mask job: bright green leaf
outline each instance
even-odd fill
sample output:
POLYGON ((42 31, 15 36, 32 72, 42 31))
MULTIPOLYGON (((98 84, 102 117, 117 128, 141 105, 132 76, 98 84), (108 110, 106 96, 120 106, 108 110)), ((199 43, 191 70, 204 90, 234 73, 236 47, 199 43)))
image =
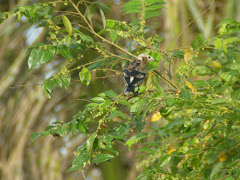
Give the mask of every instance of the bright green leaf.
POLYGON ((149 72, 157 68, 160 62, 159 60, 159 62, 151 61, 147 63, 146 66, 147 71, 149 72))
POLYGON ((46 63, 49 62, 52 58, 53 60, 53 58, 55 54, 56 48, 53 46, 47 46, 46 51, 45 49, 43 60, 42 58, 41 65, 42 63, 46 63))
POLYGON ((183 89, 182 87, 181 91, 181 95, 182 95, 184 99, 189 99, 191 96, 190 91, 187 89, 183 89))
POLYGON ((116 117, 120 117, 124 119, 126 118, 126 115, 122 112, 117 110, 115 111, 107 117, 109 118, 107 119, 111 119, 116 117))
POLYGON ((105 92, 106 96, 110 97, 111 98, 116 98, 117 96, 117 94, 112 90, 107 91, 105 92))
POLYGON ((97 102, 104 102, 106 100, 104 98, 100 97, 95 97, 89 100, 92 100, 90 101, 97 102))
POLYGON ((70 36, 72 35, 72 27, 71 23, 67 17, 63 15, 62 18, 64 25, 66 29, 70 36))
POLYGON ((100 9, 100 13, 102 18, 103 25, 103 29, 107 28, 106 27, 106 19, 104 13, 102 9, 100 9))
POLYGON ((87 150, 90 152, 92 150, 93 144, 97 136, 96 132, 94 133, 88 138, 87 143, 87 150))
POLYGON ((39 65, 43 60, 44 56, 44 52, 43 48, 35 48, 31 51, 28 61, 28 65, 29 69, 33 68, 39 65))
POLYGON ((110 159, 114 158, 114 156, 109 154, 98 154, 92 159, 92 163, 100 163, 110 159))
POLYGON ((64 75, 60 75, 59 78, 64 86, 65 86, 66 89, 68 89, 70 84, 71 78, 70 74, 66 74, 64 75))
POLYGON ((214 166, 210 175, 210 179, 213 179, 214 175, 215 175, 220 172, 220 171, 223 167, 223 163, 221 162, 218 163, 214 165, 216 166, 214 166))
POLYGON ((117 99, 118 102, 123 105, 130 107, 131 105, 129 102, 124 99, 117 99))
POLYGON ((59 45, 58 48, 58 52, 69 61, 71 57, 71 53, 68 47, 69 46, 63 45, 59 45))
POLYGON ((198 34, 192 42, 191 45, 193 48, 193 49, 197 49, 201 47, 201 46, 204 42, 204 36, 202 34, 198 34))
POLYGON ((216 40, 214 42, 215 47, 218 49, 222 50, 223 48, 223 43, 222 39, 216 38, 216 40))
POLYGON ((30 138, 32 142, 36 140, 41 134, 42 133, 33 132, 35 133, 31 133, 30 136, 30 138))
POLYGON ((61 79, 57 76, 56 77, 55 76, 53 80, 56 85, 61 88, 62 87, 62 83, 61 79))
POLYGON ((110 31, 110 36, 113 42, 115 42, 116 41, 118 36, 116 32, 114 31, 110 31))
POLYGON ((108 29, 112 29, 115 25, 115 20, 111 19, 108 19, 106 23, 106 28, 108 29))

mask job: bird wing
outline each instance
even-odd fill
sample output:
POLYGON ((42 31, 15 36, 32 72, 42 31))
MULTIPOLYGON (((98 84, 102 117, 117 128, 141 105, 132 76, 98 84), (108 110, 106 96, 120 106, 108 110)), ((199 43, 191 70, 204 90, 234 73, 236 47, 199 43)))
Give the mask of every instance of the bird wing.
POLYGON ((146 70, 144 65, 140 62, 137 62, 136 60, 128 64, 126 68, 124 69, 123 74, 125 80, 128 86, 133 86, 139 83, 143 80, 146 75, 146 70))

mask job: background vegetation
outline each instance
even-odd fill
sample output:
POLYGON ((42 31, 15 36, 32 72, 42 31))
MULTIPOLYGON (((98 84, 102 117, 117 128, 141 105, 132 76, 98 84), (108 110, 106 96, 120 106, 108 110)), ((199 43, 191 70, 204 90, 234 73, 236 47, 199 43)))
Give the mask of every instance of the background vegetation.
POLYGON ((171 179, 237 179, 239 175, 239 132, 239 104, 240 100, 239 73, 240 68, 239 49, 239 28, 240 7, 237 0, 220 1, 165 0, 166 4, 158 0, 146 1, 144 6, 141 1, 52 1, 12 1, 1 1, 0 50, 0 120, 0 176, 4 179, 79 179, 87 178, 94 179, 171 179), (138 97, 126 96, 122 94, 124 85, 121 75, 122 67, 141 52, 149 52, 161 64, 148 64, 150 74, 138 97), (171 76, 167 67, 171 67, 171 76), (70 168, 75 171, 66 172, 70 168))

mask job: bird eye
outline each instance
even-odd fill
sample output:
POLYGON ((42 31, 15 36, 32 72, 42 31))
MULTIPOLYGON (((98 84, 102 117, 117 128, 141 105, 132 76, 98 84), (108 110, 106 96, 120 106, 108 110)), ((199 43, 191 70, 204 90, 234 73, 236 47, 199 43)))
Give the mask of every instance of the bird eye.
POLYGON ((151 56, 148 56, 149 59, 151 59, 151 56))

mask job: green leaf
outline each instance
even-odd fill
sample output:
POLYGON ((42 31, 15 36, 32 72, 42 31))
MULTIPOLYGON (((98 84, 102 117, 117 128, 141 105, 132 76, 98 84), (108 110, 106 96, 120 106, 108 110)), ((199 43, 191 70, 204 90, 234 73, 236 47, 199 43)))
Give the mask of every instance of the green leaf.
POLYGON ((168 98, 166 101, 169 106, 172 106, 174 104, 175 100, 174 98, 168 98))
POLYGON ((99 105, 98 103, 89 103, 85 106, 90 107, 95 107, 99 105))
POLYGON ((84 42, 91 42, 94 40, 89 36, 74 28, 73 29, 76 33, 77 31, 77 33, 84 42))
POLYGON ((52 92, 53 87, 54 83, 52 80, 53 79, 48 79, 44 84, 45 88, 50 92, 52 92))
POLYGON ((177 58, 182 59, 184 58, 184 51, 179 50, 175 50, 174 49, 173 56, 177 58))
POLYGON ((198 34, 192 42, 191 45, 194 49, 197 49, 201 47, 201 46, 204 42, 204 36, 202 34, 198 34))
POLYGON ((78 154, 74 159, 72 163, 72 167, 66 171, 69 172, 74 170, 78 170, 84 166, 84 163, 86 163, 90 160, 91 156, 91 152, 90 152, 84 148, 85 149, 81 149, 80 152, 77 152, 78 154))
POLYGON ((123 10, 126 14, 137 13, 141 12, 141 1, 137 0, 134 0, 130 1, 126 3, 122 6, 123 10))
POLYGON ((80 81, 83 82, 85 81, 85 73, 89 72, 87 71, 89 70, 85 67, 83 67, 81 71, 82 72, 79 72, 80 81))
POLYGON ((147 71, 149 72, 157 68, 160 62, 159 60, 159 62, 151 61, 147 63, 146 66, 147 71))
POLYGON ((150 148, 145 147, 143 148, 137 149, 137 152, 145 152, 154 153, 155 151, 154 150, 150 148))
POLYGON ((112 90, 110 90, 103 93, 107 94, 105 95, 111 98, 116 98, 117 96, 117 94, 112 90))
POLYGON ((108 19, 106 25, 106 29, 112 29, 115 25, 115 20, 112 19, 108 19))
POLYGON ((86 82, 87 87, 88 86, 91 80, 91 72, 88 71, 88 68, 84 67, 83 67, 81 71, 82 72, 79 72, 80 81, 82 82, 86 82))
POLYGON ((102 18, 103 25, 103 29, 107 28, 106 27, 106 19, 104 13, 102 9, 100 9, 100 13, 102 18))
POLYGON ((49 62, 52 58, 53 60, 54 54, 55 56, 56 48, 54 46, 47 46, 46 51, 45 49, 43 60, 42 58, 41 65, 42 63, 46 63, 49 62))
POLYGON ((229 101, 229 99, 223 98, 221 99, 214 99, 211 104, 218 104, 225 103, 229 101))
POLYGON ((208 87, 208 84, 204 81, 200 80, 196 80, 195 82, 194 80, 194 86, 199 87, 208 87))
POLYGON ((72 27, 71 23, 67 17, 63 15, 62 14, 62 19, 65 27, 70 36, 72 35, 72 27))
POLYGON ((187 89, 182 88, 181 91, 181 95, 182 95, 184 99, 190 99, 191 95, 189 90, 187 89))
POLYGON ((157 11, 147 11, 146 14, 145 19, 146 19, 157 16, 161 15, 164 13, 157 11))
POLYGON ((108 119, 111 119, 116 117, 120 117, 124 119, 126 118, 126 115, 122 112, 117 110, 116 109, 113 113, 108 116, 108 119))
POLYGON ((129 102, 124 99, 117 99, 118 103, 119 103, 126 106, 130 107, 131 105, 129 102))
POLYGON ((44 86, 44 91, 47 97, 51 99, 52 89, 53 91, 54 81, 51 79, 47 79, 49 80, 45 81, 44 86))
POLYGON ((58 132, 60 136, 64 137, 65 133, 65 128, 63 126, 59 125, 57 127, 57 132, 58 132))
POLYGON ((131 148, 133 144, 134 144, 138 142, 142 139, 146 138, 148 135, 144 133, 139 133, 135 136, 133 136, 129 139, 128 140, 125 144, 129 147, 131 148))
POLYGON ((236 90, 232 93, 232 98, 235 100, 240 100, 240 88, 236 90))
POLYGON ((158 62, 161 61, 162 57, 160 53, 156 52, 149 52, 149 56, 150 54, 154 59, 158 61, 158 62))
POLYGON ((71 57, 71 54, 69 49, 68 46, 64 45, 60 45, 56 48, 58 48, 59 53, 69 61, 71 57))
POLYGON ((220 171, 223 167, 223 163, 221 162, 218 163, 214 165, 216 166, 214 166, 212 171, 210 175, 210 179, 213 179, 214 175, 215 175, 220 172, 220 171))
POLYGON ((60 75, 59 78, 64 86, 65 86, 66 89, 68 89, 70 84, 71 78, 70 74, 66 74, 64 75, 60 75))
POLYGON ((30 138, 32 142, 36 140, 41 134, 42 133, 33 132, 35 133, 31 133, 30 136, 30 138))
POLYGON ((43 48, 34 48, 31 52, 29 57, 28 60, 28 65, 29 69, 33 68, 39 65, 43 60, 42 60, 44 57, 44 52, 43 48))
POLYGON ((87 149, 90 153, 92 151, 93 145, 94 142, 97 136, 97 133, 96 132, 94 133, 88 138, 87 143, 87 149))
MULTIPOLYGON (((105 150, 109 151, 115 154, 115 156, 118 156, 119 154, 119 152, 109 147, 106 147, 105 150)), ((114 136, 112 137, 116 139, 124 142, 124 138, 120 136, 114 136)))
POLYGON ((92 163, 100 163, 110 159, 114 158, 114 156, 109 154, 98 154, 92 159, 92 163))
POLYGON ((217 68, 221 68, 222 67, 221 64, 220 64, 216 61, 205 61, 204 64, 210 66, 217 68))
POLYGON ((159 160, 158 164, 158 168, 161 168, 167 165, 167 163, 168 165, 171 159, 171 156, 170 155, 166 155, 164 156, 159 160))
POLYGON ((95 97, 89 100, 92 100, 90 101, 97 102, 104 102, 106 100, 104 98, 100 97, 95 97))
POLYGON ((141 132, 144 127, 145 123, 144 118, 144 116, 140 115, 138 116, 134 119, 135 123, 135 126, 138 132, 141 132))
POLYGON ((105 63, 103 62, 105 62, 112 59, 113 58, 104 58, 103 60, 99 61, 100 59, 98 58, 93 61, 97 61, 99 62, 96 62, 87 67, 88 69, 88 71, 90 71, 97 68, 98 67, 99 67, 105 63))
POLYGON ((62 86, 62 82, 60 78, 58 77, 60 76, 58 76, 53 79, 53 80, 56 85, 61 88, 62 86))
POLYGON ((74 120, 70 122, 70 129, 71 133, 75 135, 76 134, 77 124, 76 120, 74 120))
POLYGON ((87 72, 85 75, 86 83, 87 87, 90 83, 91 81, 91 72, 87 72))
POLYGON ((222 39, 216 38, 216 40, 214 42, 215 47, 218 49, 222 50, 223 48, 223 43, 222 39))
POLYGON ((117 36, 118 37, 116 32, 114 31, 110 31, 110 36, 113 42, 115 42, 117 40, 117 36))

